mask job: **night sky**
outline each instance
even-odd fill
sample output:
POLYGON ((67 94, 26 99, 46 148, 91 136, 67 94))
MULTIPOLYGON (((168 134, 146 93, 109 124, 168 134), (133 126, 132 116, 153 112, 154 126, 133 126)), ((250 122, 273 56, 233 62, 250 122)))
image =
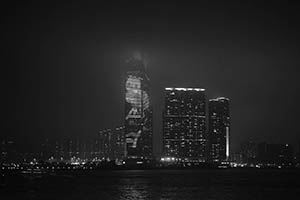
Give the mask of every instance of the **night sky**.
POLYGON ((1 61, 3 102, 5 125, 0 137, 4 139, 13 139, 22 143, 37 143, 46 138, 71 138, 78 137, 84 139, 95 137, 100 129, 111 128, 123 124, 124 112, 124 85, 125 59, 134 51, 138 50, 142 52, 148 64, 147 68, 152 84, 151 92, 154 109, 154 150, 156 154, 160 152, 162 129, 161 119, 164 96, 164 87, 200 87, 206 89, 207 99, 222 96, 230 98, 232 151, 238 150, 240 142, 247 140, 290 143, 294 144, 300 140, 299 116, 300 88, 299 80, 300 54, 300 7, 291 3, 275 1, 266 2, 260 1, 241 4, 238 0, 234 3, 211 1, 181 4, 172 2, 156 3, 149 1, 103 3, 99 1, 96 3, 88 1, 65 3, 44 0, 42 4, 38 2, 14 3, 1 8, 2 57, 1 61))

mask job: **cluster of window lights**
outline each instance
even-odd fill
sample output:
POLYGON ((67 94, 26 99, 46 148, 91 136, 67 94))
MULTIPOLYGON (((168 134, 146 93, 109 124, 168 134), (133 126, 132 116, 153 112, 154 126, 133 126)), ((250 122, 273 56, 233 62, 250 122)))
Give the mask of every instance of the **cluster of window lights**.
POLYGON ((162 163, 169 163, 188 162, 197 163, 201 163, 205 161, 202 159, 196 159, 182 158, 174 157, 170 157, 166 156, 168 157, 161 157, 160 160, 162 163))
POLYGON ((171 162, 178 161, 178 158, 172 157, 162 157, 161 160, 163 162, 171 162))

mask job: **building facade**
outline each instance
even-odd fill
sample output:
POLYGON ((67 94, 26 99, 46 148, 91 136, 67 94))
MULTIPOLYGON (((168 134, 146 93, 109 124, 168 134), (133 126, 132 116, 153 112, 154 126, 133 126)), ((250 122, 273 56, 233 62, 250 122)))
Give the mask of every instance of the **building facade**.
POLYGON ((113 153, 114 153, 113 148, 114 141, 113 140, 113 133, 111 129, 107 129, 99 131, 99 156, 101 160, 112 160, 114 156, 113 153))
POLYGON ((218 98, 209 100, 209 106, 208 104, 209 114, 209 143, 208 154, 210 161, 217 162, 227 161, 229 160, 230 150, 230 127, 229 104, 229 98, 220 97, 218 98))
POLYGON ((165 108, 163 114, 163 149, 165 157, 174 157, 177 159, 184 161, 206 161, 206 115, 205 90, 198 88, 165 88, 165 108))
POLYGON ((254 142, 250 140, 251 141, 246 141, 241 143, 240 152, 240 153, 242 157, 242 162, 245 163, 252 164, 256 162, 257 152, 257 144, 254 142))
POLYGON ((126 158, 136 158, 147 159, 152 157, 152 135, 153 130, 152 121, 152 108, 150 102, 150 80, 146 72, 145 65, 141 57, 142 56, 134 56, 126 61, 126 65, 127 71, 126 75, 125 84, 125 134, 126 151, 125 152, 126 158))
POLYGON ((97 141, 99 148, 99 155, 101 156, 97 156, 102 160, 120 160, 124 159, 125 153, 125 143, 124 126, 119 126, 113 129, 106 129, 99 131, 99 137, 97 141))
POLYGON ((115 159, 121 160, 124 159, 125 155, 125 139, 124 130, 124 126, 118 126, 120 127, 116 127, 114 131, 114 155, 115 159))

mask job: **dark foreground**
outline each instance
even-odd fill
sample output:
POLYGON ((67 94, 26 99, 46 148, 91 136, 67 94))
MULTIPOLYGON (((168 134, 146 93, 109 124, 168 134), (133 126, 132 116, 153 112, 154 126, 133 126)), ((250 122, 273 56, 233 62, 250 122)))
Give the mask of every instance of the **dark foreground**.
POLYGON ((24 177, 20 175, 11 175, 6 177, 6 185, 0 188, 0 200, 13 199, 74 200, 113 200, 122 199, 126 200, 145 199, 157 199, 161 200, 170 199, 186 200, 191 199, 211 200, 218 199, 222 200, 231 199, 243 200, 258 199, 266 200, 269 199, 300 199, 300 170, 250 169, 238 169, 206 170, 135 170, 113 171, 83 171, 63 172, 45 175, 38 177, 24 177))

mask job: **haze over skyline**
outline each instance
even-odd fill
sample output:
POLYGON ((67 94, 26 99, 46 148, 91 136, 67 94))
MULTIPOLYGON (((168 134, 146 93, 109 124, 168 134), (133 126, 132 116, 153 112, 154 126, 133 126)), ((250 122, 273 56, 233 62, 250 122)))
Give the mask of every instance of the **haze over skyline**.
POLYGON ((299 54, 299 14, 297 6, 280 1, 267 5, 256 3, 194 3, 182 5, 178 3, 167 3, 117 2, 104 4, 87 2, 76 2, 69 4, 51 1, 52 4, 36 2, 14 4, 7 7, 2 17, 2 38, 4 46, 3 62, 6 70, 2 84, 5 100, 6 131, 1 135, 1 139, 14 138, 18 141, 26 141, 30 143, 46 138, 69 138, 78 137, 87 139, 96 136, 99 130, 122 125, 124 121, 124 84, 125 60, 134 51, 138 49, 145 55, 151 82, 151 96, 154 108, 154 150, 156 155, 161 149, 162 129, 161 121, 165 87, 197 87, 206 89, 206 99, 224 96, 230 99, 231 134, 233 151, 237 149, 241 141, 248 140, 291 143, 295 145, 300 138, 298 120, 300 113, 298 103, 300 99, 298 75, 300 61, 299 54))

